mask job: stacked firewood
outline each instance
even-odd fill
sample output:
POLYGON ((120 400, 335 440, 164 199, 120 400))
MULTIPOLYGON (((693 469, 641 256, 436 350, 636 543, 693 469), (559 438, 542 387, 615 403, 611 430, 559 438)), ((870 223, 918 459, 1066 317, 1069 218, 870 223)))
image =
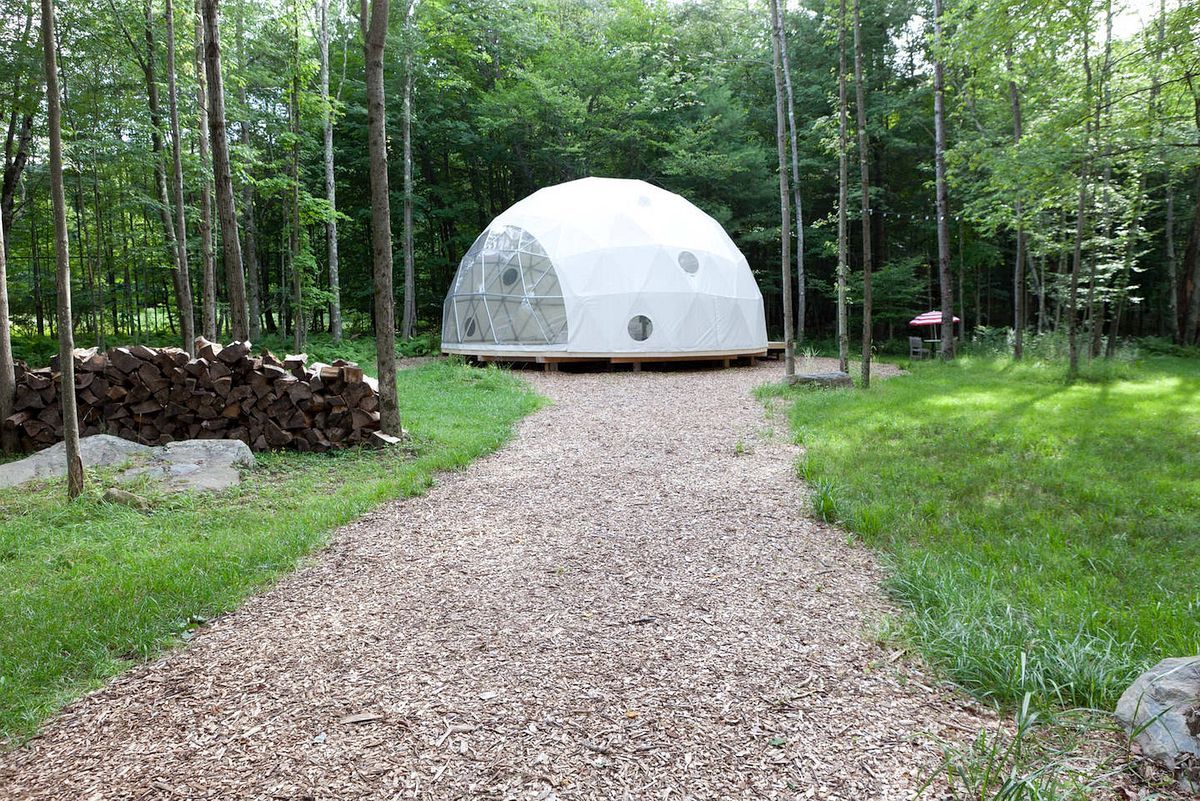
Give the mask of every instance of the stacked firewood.
MULTIPOLYGON (((81 435, 107 433, 149 445, 194 438, 238 438, 257 451, 285 448, 318 452, 341 447, 384 444, 396 441, 379 431, 379 398, 376 383, 351 361, 307 365, 304 353, 279 359, 268 351, 254 357, 249 342, 235 342, 226 347, 201 339, 196 342, 196 358, 180 348, 120 347, 101 352, 94 348, 74 351, 76 394, 81 435)), ((22 450, 33 451, 49 446, 62 439, 62 420, 58 395, 61 380, 57 356, 48 368, 30 369, 18 363, 14 413, 2 422, 22 450)))

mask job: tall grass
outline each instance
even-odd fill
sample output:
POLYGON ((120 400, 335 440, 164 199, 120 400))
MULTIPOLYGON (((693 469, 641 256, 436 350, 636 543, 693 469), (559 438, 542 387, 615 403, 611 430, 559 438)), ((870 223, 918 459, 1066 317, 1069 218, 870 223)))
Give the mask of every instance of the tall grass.
POLYGON ((882 552, 889 569, 888 589, 905 608, 907 633, 933 663, 975 694, 1017 707, 1028 695, 1037 709, 1069 705, 1109 709, 1132 678, 1161 657, 1200 653, 1200 380, 1200 362, 1178 359, 1123 360, 1090 366, 1079 383, 1067 384, 1063 367, 1052 363, 1016 364, 1005 359, 965 358, 953 363, 916 365, 911 375, 878 383, 868 391, 764 390, 790 402, 789 414, 796 439, 806 448, 799 471, 813 485, 814 513, 835 518, 882 552))

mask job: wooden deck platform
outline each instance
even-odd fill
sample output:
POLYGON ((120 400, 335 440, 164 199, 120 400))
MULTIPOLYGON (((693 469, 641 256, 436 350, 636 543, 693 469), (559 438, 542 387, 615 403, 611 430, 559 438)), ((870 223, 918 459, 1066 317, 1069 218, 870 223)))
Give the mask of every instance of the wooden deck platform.
POLYGON ((643 364, 704 363, 720 364, 724 369, 740 362, 754 366, 758 359, 769 356, 769 350, 713 351, 688 353, 602 354, 576 354, 564 352, 539 353, 481 350, 473 352, 443 349, 443 355, 459 355, 474 363, 495 363, 539 365, 548 371, 556 371, 562 364, 603 366, 610 369, 618 365, 629 365, 633 371, 640 371, 643 364))

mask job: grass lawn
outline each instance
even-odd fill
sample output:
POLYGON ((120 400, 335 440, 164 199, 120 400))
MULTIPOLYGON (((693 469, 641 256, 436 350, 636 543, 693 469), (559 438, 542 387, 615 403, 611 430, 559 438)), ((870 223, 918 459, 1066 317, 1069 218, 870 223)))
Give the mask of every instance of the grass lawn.
POLYGON ((92 475, 86 495, 68 504, 63 481, 0 491, 0 738, 26 736, 62 705, 129 666, 187 637, 190 628, 226 610, 295 566, 302 556, 325 543, 332 530, 380 502, 425 491, 437 471, 458 469, 503 444, 518 419, 538 407, 540 400, 518 379, 499 369, 475 369, 452 363, 437 363, 400 373, 400 405, 405 427, 413 436, 411 450, 349 451, 327 455, 287 453, 263 454, 241 487, 216 495, 155 496, 152 487, 136 488, 155 502, 148 514, 100 501, 106 477, 92 475))
POLYGON ((1068 386, 1061 367, 965 357, 951 364, 916 365, 911 375, 878 382, 867 392, 764 388, 762 395, 786 398, 795 439, 806 448, 797 470, 811 484, 816 514, 839 521, 883 554, 890 569, 889 590, 910 612, 901 625, 932 663, 975 694, 1015 705, 1028 692, 1041 704, 1111 708, 1128 683, 1143 669, 1163 657, 1200 654, 1200 360, 1162 358, 1098 367, 1100 372, 1068 386))

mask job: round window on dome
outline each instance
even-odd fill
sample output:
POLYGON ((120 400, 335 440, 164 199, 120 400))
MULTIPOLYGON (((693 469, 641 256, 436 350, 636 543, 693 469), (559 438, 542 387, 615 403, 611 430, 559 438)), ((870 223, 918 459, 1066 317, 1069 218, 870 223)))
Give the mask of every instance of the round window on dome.
POLYGON ((681 251, 678 256, 678 262, 681 268, 687 273, 691 275, 696 274, 699 268, 699 261, 696 255, 689 251, 681 251))
POLYGON ((466 337, 472 337, 476 331, 476 322, 473 317, 469 317, 464 327, 466 337))
POLYGON ((519 277, 519 272, 515 267, 510 267, 503 271, 501 278, 502 283, 505 287, 509 287, 516 283, 519 277))
POLYGON ((637 315, 629 321, 627 328, 630 337, 634 340, 640 342, 645 341, 651 334, 653 330, 653 325, 651 320, 645 315, 637 315))

